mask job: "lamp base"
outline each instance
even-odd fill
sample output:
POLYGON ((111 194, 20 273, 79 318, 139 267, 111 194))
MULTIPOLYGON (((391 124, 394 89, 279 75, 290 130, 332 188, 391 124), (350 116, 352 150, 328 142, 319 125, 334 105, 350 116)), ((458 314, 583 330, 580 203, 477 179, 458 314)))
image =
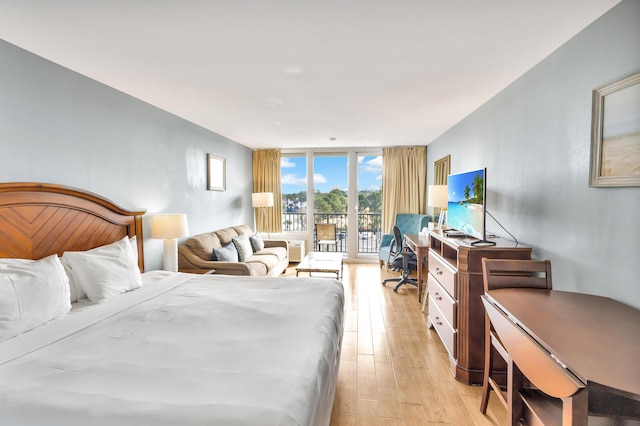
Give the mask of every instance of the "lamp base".
POLYGON ((446 225, 446 219, 445 219, 447 215, 447 210, 446 208, 442 208, 439 215, 438 228, 442 231, 446 225))
POLYGON ((165 239, 163 245, 163 269, 166 271, 178 272, 177 239, 173 238, 169 239, 165 239))

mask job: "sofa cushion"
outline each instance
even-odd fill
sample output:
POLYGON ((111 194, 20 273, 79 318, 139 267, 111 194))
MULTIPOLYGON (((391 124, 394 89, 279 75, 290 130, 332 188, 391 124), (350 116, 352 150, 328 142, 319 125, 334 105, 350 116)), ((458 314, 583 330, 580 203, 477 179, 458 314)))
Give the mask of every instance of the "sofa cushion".
POLYGON ((226 228, 215 231, 214 232, 217 236, 219 240, 221 245, 227 245, 231 243, 232 243, 232 241, 233 237, 237 237, 239 234, 233 229, 235 228, 226 228))
POLYGON ((239 226, 234 226, 233 228, 237 234, 238 235, 245 234, 248 236, 250 236, 254 234, 253 230, 248 226, 246 225, 237 225, 239 226))
POLYGON ((260 265, 264 265, 264 274, 273 269, 279 262, 278 257, 273 254, 263 254, 261 255, 255 255, 248 259, 247 263, 251 265, 252 270, 260 265))
POLYGON ((240 261, 243 262, 253 255, 253 249, 250 240, 246 234, 243 234, 232 238, 232 241, 237 251, 238 255, 240 261))
POLYGON ((213 248, 221 248, 222 244, 216 234, 212 232, 195 235, 187 239, 185 245, 196 255, 204 260, 212 260, 212 252, 213 248))
POLYGON ((233 243, 230 243, 220 248, 213 248, 213 255, 217 261, 221 261, 234 262, 238 262, 239 258, 237 249, 233 243))
POLYGON ((273 256, 278 260, 276 261, 281 261, 287 257, 287 250, 283 247, 267 247, 262 250, 255 253, 253 257, 258 256, 265 256, 263 255, 273 256))

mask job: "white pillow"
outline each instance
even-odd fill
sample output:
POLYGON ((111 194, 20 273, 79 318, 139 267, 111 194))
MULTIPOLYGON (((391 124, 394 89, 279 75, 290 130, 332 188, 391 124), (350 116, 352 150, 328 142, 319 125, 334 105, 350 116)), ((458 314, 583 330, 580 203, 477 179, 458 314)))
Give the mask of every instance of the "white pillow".
POLYGON ((133 235, 135 236, 129 238, 130 243, 133 251, 134 257, 136 264, 138 263, 138 258, 139 254, 138 253, 137 240, 137 236, 133 235))
POLYGON ((80 288, 79 284, 77 284, 73 272, 64 260, 63 256, 62 262, 65 272, 68 278, 70 290, 70 302, 73 303, 83 299, 88 299, 85 291, 80 288))
POLYGON ((101 302, 123 292, 135 289, 141 286, 141 276, 129 238, 125 237, 119 241, 87 251, 79 252, 64 252, 62 262, 70 273, 73 283, 77 291, 79 300, 83 291, 91 302, 101 302))
MULTIPOLYGON (((71 269, 67 263, 63 260, 62 264, 63 264, 66 273, 69 278, 70 292, 70 300, 72 303, 83 299, 87 299, 87 295, 84 289, 80 285, 75 278, 71 269)), ((138 260, 138 255, 137 238, 138 237, 134 236, 129 239, 133 252, 135 262, 137 266, 138 260)))
POLYGON ((54 254, 39 260, 13 259, 0 259, 0 342, 5 340, 66 314, 71 308, 69 289, 69 282, 58 256, 54 254))

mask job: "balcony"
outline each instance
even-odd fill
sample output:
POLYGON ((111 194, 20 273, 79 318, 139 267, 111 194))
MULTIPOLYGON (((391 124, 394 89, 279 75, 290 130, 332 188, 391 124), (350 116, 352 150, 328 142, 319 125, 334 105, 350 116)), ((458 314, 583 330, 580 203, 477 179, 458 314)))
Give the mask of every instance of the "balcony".
MULTIPOLYGON (((381 235, 381 213, 358 213, 358 254, 377 254, 381 235)), ((336 246, 328 248, 330 251, 347 252, 347 239, 349 231, 347 225, 347 213, 314 213, 314 219, 313 223, 332 223, 336 225, 337 242, 336 246)), ((302 213, 282 212, 283 220, 282 224, 283 232, 306 232, 308 228, 307 213, 302 213)), ((317 250, 316 243, 315 229, 313 250, 317 250)))

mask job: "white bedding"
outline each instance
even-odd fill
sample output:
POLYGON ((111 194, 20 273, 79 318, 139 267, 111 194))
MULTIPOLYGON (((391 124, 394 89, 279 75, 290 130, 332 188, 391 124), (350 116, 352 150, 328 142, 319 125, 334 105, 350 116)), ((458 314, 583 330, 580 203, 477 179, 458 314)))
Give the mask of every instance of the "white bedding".
POLYGON ((0 425, 329 425, 339 363, 343 323, 343 287, 338 281, 325 278, 266 278, 207 276, 154 272, 143 275, 144 286, 101 304, 72 309, 71 314, 0 344, 0 425))

